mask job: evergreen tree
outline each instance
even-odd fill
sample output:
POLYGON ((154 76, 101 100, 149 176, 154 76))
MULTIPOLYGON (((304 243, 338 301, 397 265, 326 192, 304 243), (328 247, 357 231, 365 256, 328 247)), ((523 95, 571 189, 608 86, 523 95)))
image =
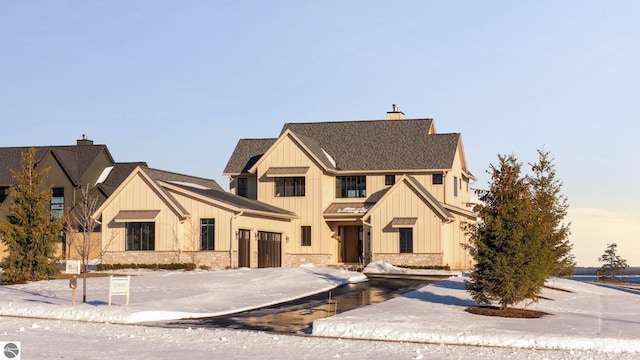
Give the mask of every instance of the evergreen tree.
POLYGON ((513 155, 510 156, 499 156, 500 163, 498 167, 491 165, 489 173, 492 175, 489 190, 477 190, 481 203, 475 207, 480 221, 467 229, 470 236, 470 242, 467 247, 476 264, 470 280, 466 281, 466 287, 476 302, 490 304, 497 301, 502 309, 526 299, 535 299, 543 286, 547 275, 547 260, 549 256, 545 254, 546 248, 540 240, 540 228, 535 226, 536 214, 532 205, 531 191, 525 179, 520 176, 521 166, 513 155))
POLYGON ((51 199, 51 187, 40 190, 49 169, 45 169, 40 173, 36 171, 37 165, 35 147, 22 154, 21 162, 22 172, 11 170, 13 176, 16 182, 10 189, 10 194, 13 200, 8 206, 8 219, 0 219, 0 240, 7 246, 8 254, 0 263, 3 270, 2 279, 8 282, 16 282, 45 279, 59 271, 54 259, 55 245, 60 229, 60 221, 51 219, 49 208, 51 199))
POLYGON ((563 223, 569 205, 566 197, 561 194, 562 182, 557 179, 554 166, 548 152, 538 150, 539 158, 537 164, 529 164, 532 166, 533 176, 526 176, 531 188, 535 209, 538 213, 537 218, 541 239, 549 249, 547 253, 550 257, 548 261, 548 275, 559 276, 572 275, 575 265, 574 257, 571 253, 572 245, 569 240, 570 231, 569 225, 563 223))
POLYGON ((617 280, 617 276, 624 272, 624 270, 628 268, 628 265, 625 260, 621 256, 617 255, 617 246, 616 242, 611 244, 608 244, 607 248, 603 254, 599 257, 598 262, 604 262, 601 268, 599 268, 598 272, 602 278, 610 280, 617 280))

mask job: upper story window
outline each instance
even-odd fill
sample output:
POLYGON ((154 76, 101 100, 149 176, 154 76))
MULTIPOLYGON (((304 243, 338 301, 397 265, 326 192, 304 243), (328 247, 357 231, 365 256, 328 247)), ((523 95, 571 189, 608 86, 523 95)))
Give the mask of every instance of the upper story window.
POLYGON ((391 175, 385 175, 385 186, 394 185, 396 180, 395 178, 396 178, 394 174, 389 174, 391 175))
POLYGON ((211 218, 202 218, 201 221, 201 250, 215 250, 214 242, 215 238, 215 219, 211 218))
POLYGON ((242 196, 243 197, 247 197, 248 195, 248 191, 247 178, 243 177, 237 179, 237 186, 236 195, 242 196))
POLYGON ((275 189, 275 197, 300 197, 305 196, 305 177, 274 177, 275 189))
POLYGON ((56 219, 61 218, 64 214, 64 188, 52 188, 51 207, 51 213, 52 219, 56 219))
POLYGON ((455 175, 453 179, 453 184, 454 196, 458 196, 458 179, 455 175))
POLYGON ((366 197, 366 176, 336 176, 336 198, 359 198, 366 197))
POLYGON ((443 184, 443 174, 432 174, 432 184, 435 185, 439 185, 443 184))
POLYGON ((147 251, 155 249, 155 222, 128 222, 125 224, 126 230, 126 251, 147 251))

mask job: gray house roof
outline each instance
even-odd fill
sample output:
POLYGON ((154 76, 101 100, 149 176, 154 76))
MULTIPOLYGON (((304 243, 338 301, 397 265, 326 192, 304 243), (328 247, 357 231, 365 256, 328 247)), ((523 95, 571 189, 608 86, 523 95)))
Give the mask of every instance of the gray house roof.
POLYGON ((175 183, 194 184, 203 187, 220 191, 224 191, 215 180, 186 175, 147 167, 142 167, 143 171, 153 179, 157 181, 162 181, 175 183))
POLYGON ((240 139, 225 168, 222 174, 237 174, 246 173, 275 142, 278 139, 272 138, 266 139, 240 139))
MULTIPOLYGON (((45 146, 35 147, 36 151, 36 158, 39 162, 47 153, 51 152, 74 185, 80 185, 80 179, 102 151, 106 150, 111 158, 106 145, 73 145, 71 146, 45 146)), ((6 147, 0 149, 0 185, 12 185, 14 182, 10 169, 21 171, 21 154, 31 148, 29 147, 6 147)))
POLYGON ((432 119, 414 119, 416 120, 327 122, 313 123, 289 123, 284 125, 282 131, 291 130, 294 134, 308 137, 314 139, 335 161, 337 170, 349 171, 376 170, 450 169, 452 166, 460 134, 429 134, 429 130, 432 124, 432 119))
POLYGON ((116 163, 111 170, 105 180, 97 184, 96 187, 98 189, 106 196, 104 197, 109 197, 126 178, 130 175, 133 170, 139 166, 143 167, 147 166, 146 162, 127 162, 125 163, 116 163))
POLYGON ((173 183, 175 186, 209 198, 241 209, 248 210, 271 213, 293 217, 295 217, 294 213, 268 204, 236 195, 227 192, 222 190, 194 188, 190 186, 173 183))
MULTIPOLYGON (((436 169, 448 169, 452 167, 458 144, 461 136, 457 133, 445 134, 428 134, 434 121, 430 119, 406 119, 404 120, 383 120, 305 123, 288 123, 283 126, 281 135, 289 130, 313 153, 326 168, 341 171, 370 171, 374 170, 389 171, 436 169)), ((235 174, 246 173, 259 159, 277 139, 240 139, 225 169, 224 174, 235 174)))

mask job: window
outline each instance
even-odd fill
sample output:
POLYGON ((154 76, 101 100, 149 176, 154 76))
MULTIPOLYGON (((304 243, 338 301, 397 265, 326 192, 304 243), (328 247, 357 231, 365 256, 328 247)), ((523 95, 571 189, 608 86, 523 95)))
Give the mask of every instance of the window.
POLYGON ((443 174, 432 174, 432 184, 435 185, 443 184, 443 174))
POLYGON ((215 250, 214 242, 215 238, 215 219, 209 218, 201 219, 201 250, 215 250))
POLYGON ((9 187, 7 186, 0 186, 0 203, 1 205, 9 194, 9 187))
POLYGON ((301 226, 301 246, 311 246, 311 226, 301 226))
POLYGON ((248 195, 247 182, 247 178, 242 177, 244 178, 238 178, 237 181, 237 187, 236 194, 243 197, 247 197, 248 195))
POLYGON ((399 243, 400 253, 413 253, 413 228, 399 228, 399 243))
POLYGON ((458 197, 458 179, 455 175, 453 179, 453 184, 454 196, 458 197))
POLYGON ((385 186, 392 185, 396 184, 395 183, 395 175, 391 174, 392 175, 385 175, 385 186))
POLYGON ((336 179, 336 198, 359 198, 366 197, 366 176, 337 176, 336 179))
POLYGON ((275 187, 275 197, 300 197, 305 196, 305 177, 274 177, 275 187))
POLYGON ((126 251, 155 250, 155 222, 133 222, 131 223, 126 223, 126 251))
POLYGON ((64 214, 64 188, 52 188, 51 207, 51 215, 52 219, 56 219, 61 218, 64 214))

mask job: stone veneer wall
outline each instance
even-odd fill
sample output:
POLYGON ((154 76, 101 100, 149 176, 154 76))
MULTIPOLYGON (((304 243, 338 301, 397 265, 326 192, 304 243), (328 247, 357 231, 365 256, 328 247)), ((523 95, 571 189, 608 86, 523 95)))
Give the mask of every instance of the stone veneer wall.
POLYGON ((284 267, 297 267, 301 265, 310 263, 316 266, 324 267, 329 264, 332 255, 326 254, 285 254, 283 258, 282 265, 284 267))
POLYGON ((372 260, 380 260, 394 265, 415 266, 442 266, 447 264, 442 264, 443 260, 443 253, 391 253, 385 254, 375 253, 372 260))
POLYGON ((194 263, 198 266, 204 265, 216 269, 224 269, 229 268, 229 252, 204 251, 200 252, 155 251, 126 251, 122 252, 105 252, 101 261, 105 264, 129 264, 133 263, 140 264, 159 264, 182 263, 194 263))

